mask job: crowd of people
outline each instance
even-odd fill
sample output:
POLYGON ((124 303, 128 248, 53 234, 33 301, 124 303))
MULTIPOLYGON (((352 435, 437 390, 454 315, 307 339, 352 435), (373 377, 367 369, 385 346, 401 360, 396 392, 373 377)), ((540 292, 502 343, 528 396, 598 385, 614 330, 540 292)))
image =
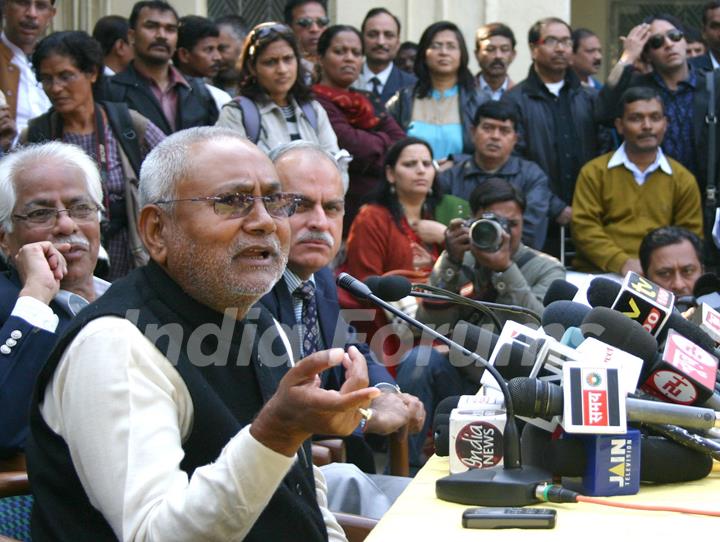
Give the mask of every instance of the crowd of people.
MULTIPOLYGON (((720 71, 720 0, 706 3, 698 30, 667 14, 650 15, 622 38, 622 52, 601 84, 602 46, 599 35, 555 17, 540 19, 526 33, 532 60, 525 79, 514 83, 507 74, 519 45, 515 31, 499 21, 480 26, 475 37, 476 75, 462 31, 451 21, 434 22, 413 42, 400 43, 402 20, 383 6, 369 10, 360 27, 331 23, 325 0, 287 0, 283 21, 267 21, 250 28, 239 14, 213 19, 179 13, 164 0, 140 0, 128 16, 103 16, 92 32, 46 32, 56 10, 54 0, 4 0, 0 41, 0 264, 0 459, 25 452, 34 496, 34 540, 285 540, 344 540, 333 513, 348 504, 337 483, 362 474, 313 467, 310 442, 315 435, 343 436, 351 463, 374 475, 378 436, 409 428, 411 466, 423 465, 432 413, 443 397, 478 391, 477 373, 454 366, 440 348, 382 335, 391 318, 335 287, 334 275, 345 271, 360 280, 379 275, 397 275, 476 300, 515 305, 541 315, 546 289, 570 269, 587 273, 638 273, 681 296, 689 295, 703 271, 720 265, 712 233, 716 224, 720 71), (495 241, 479 238, 478 221, 495 225, 495 241), (371 310, 371 318, 352 320, 341 309, 371 310)), ((461 319, 485 323, 482 313, 436 303, 397 303, 426 323, 450 329, 461 319)), ((381 515, 361 497, 352 512, 381 515)))

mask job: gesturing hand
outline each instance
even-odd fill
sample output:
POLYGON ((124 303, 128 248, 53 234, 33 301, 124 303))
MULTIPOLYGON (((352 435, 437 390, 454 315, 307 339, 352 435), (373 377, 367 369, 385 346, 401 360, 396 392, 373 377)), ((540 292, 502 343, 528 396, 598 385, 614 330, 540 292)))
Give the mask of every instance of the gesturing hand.
POLYGON ((350 347, 347 353, 338 348, 317 352, 303 359, 289 371, 280 382, 277 391, 257 416, 250 430, 255 439, 272 449, 287 456, 293 456, 305 439, 316 433, 321 434, 344 435, 350 434, 360 422, 361 416, 358 408, 367 406, 381 392, 376 388, 368 388, 367 365, 365 359, 355 347, 350 347), (346 380, 339 391, 321 389, 319 373, 341 363, 346 368, 346 380))

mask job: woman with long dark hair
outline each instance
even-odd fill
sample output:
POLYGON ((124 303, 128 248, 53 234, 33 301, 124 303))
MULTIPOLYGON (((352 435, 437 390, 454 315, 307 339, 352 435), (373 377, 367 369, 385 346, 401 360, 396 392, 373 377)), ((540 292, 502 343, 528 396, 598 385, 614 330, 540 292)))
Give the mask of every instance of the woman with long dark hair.
POLYGON ((59 140, 77 145, 96 161, 102 177, 106 212, 102 224, 102 239, 110 259, 110 266, 107 278, 113 280, 125 275, 133 268, 147 262, 147 256, 137 231, 136 223, 139 210, 137 200, 137 182, 141 162, 154 146, 165 138, 165 134, 149 120, 121 103, 97 101, 94 96, 103 78, 103 56, 100 44, 83 31, 69 31, 50 34, 38 43, 32 55, 32 63, 38 79, 53 105, 47 113, 31 120, 19 141, 35 143, 50 140, 59 140))
POLYGON ((377 188, 383 177, 383 162, 386 151, 392 144, 405 136, 404 132, 389 115, 380 101, 367 92, 350 88, 361 71, 363 52, 361 35, 355 27, 344 25, 334 25, 324 31, 318 42, 318 51, 322 73, 320 82, 312 87, 316 98, 326 111, 338 139, 339 145, 350 153, 353 159, 349 166, 350 184, 346 199, 345 230, 346 232, 362 201, 377 188))
POLYGON ((223 107, 218 118, 217 125, 237 130, 257 144, 266 154, 279 145, 300 139, 319 143, 326 151, 334 153, 339 150, 337 139, 323 107, 314 100, 309 87, 305 83, 304 70, 296 37, 288 26, 275 22, 267 22, 255 26, 245 39, 239 60, 240 68, 239 96, 223 107))
POLYGON ((407 137, 394 144, 388 151, 384 162, 385 176, 373 202, 362 207, 352 224, 347 242, 347 258, 343 269, 360 280, 372 275, 381 275, 391 272, 405 271, 415 276, 428 275, 443 248, 446 225, 452 217, 468 216, 467 202, 453 196, 444 196, 434 186, 435 172, 432 149, 426 141, 413 137, 407 137))
POLYGON ((402 89, 387 103, 388 110, 408 135, 424 138, 431 146, 437 159, 441 162, 455 154, 472 154, 474 150, 472 138, 472 123, 476 110, 488 97, 478 90, 473 76, 468 67, 469 56, 462 33, 455 24, 447 21, 440 21, 429 26, 423 33, 419 43, 414 68, 418 80, 415 86, 402 89))

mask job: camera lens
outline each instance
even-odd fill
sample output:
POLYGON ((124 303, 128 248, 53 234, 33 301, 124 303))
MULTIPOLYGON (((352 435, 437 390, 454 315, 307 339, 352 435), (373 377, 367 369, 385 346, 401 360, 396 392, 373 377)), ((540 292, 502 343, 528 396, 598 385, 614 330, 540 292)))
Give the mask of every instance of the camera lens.
POLYGON ((471 242, 480 250, 491 252, 498 251, 502 243, 502 227, 495 220, 481 219, 475 222, 471 227, 470 232, 471 242))

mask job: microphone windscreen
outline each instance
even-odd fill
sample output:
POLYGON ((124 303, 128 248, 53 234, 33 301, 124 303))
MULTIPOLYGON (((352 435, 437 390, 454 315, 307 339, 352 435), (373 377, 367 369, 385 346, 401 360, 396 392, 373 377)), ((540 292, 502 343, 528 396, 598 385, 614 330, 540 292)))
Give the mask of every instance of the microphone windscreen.
POLYGON ((456 395, 447 397, 439 402, 435 410, 432 429, 435 449, 435 453, 439 456, 445 457, 449 455, 449 420, 451 411, 456 408, 461 397, 460 395, 456 395))
POLYGON ((586 467, 586 453, 584 444, 578 439, 566 439, 558 440, 552 438, 552 434, 538 427, 528 423, 523 429, 521 437, 521 452, 524 464, 534 466, 548 470, 554 474, 579 477, 583 475, 586 467))
POLYGON ((586 338, 592 337, 602 342, 636 356, 643 360, 646 368, 654 361, 658 347, 657 340, 637 322, 614 310, 599 306, 588 312, 580 327, 586 338))
POLYGON ((567 329, 571 327, 579 327, 583 320, 591 309, 583 304, 565 300, 558 300, 547 305, 543 313, 541 322, 544 332, 559 341, 567 329))
POLYGON ((708 476, 712 469, 713 463, 712 456, 691 449, 659 436, 643 436, 641 443, 641 480, 658 483, 672 483, 694 481, 708 476))
MULTIPOLYGON (((497 343, 499 336, 488 329, 472 324, 464 320, 459 320, 453 328, 452 339, 470 351, 480 356, 485 359, 489 358, 497 343)), ((461 353, 451 349, 450 354, 450 358, 451 363, 461 363, 465 356, 461 353)))
MULTIPOLYGON (((677 483, 698 480, 708 476, 712 469, 713 461, 711 456, 685 447, 679 444, 659 436, 649 436, 642 434, 641 439, 640 479, 644 482, 659 483, 677 483)), ((556 476, 579 477, 584 475, 587 462, 587 452, 581 439, 575 438, 552 439, 551 434, 528 423, 522 432, 521 447, 524 463, 546 469, 556 476)))
POLYGON ((695 298, 720 291, 720 279, 715 273, 707 273, 698 278, 692 291, 695 298))
POLYGON ((611 307, 621 290, 621 285, 613 280, 603 277, 596 277, 591 281, 586 294, 589 304, 594 307, 611 307))
POLYGON ((364 281, 374 295, 387 302, 397 301, 409 295, 412 287, 411 282, 405 277, 397 275, 391 275, 379 277, 375 276, 369 277, 364 281))
POLYGON ((671 313, 664 327, 658 335, 658 339, 662 341, 666 338, 669 330, 672 329, 679 333, 701 348, 705 350, 710 354, 715 355, 715 343, 709 335, 694 323, 687 320, 677 313, 671 313))
POLYGON ((363 282, 366 284, 373 294, 379 296, 378 292, 379 290, 379 285, 381 277, 377 275, 371 275, 366 278, 363 282))
POLYGON ((579 289, 574 284, 562 279, 555 279, 549 286, 543 299, 543 305, 546 307, 552 303, 561 300, 572 300, 579 289))

